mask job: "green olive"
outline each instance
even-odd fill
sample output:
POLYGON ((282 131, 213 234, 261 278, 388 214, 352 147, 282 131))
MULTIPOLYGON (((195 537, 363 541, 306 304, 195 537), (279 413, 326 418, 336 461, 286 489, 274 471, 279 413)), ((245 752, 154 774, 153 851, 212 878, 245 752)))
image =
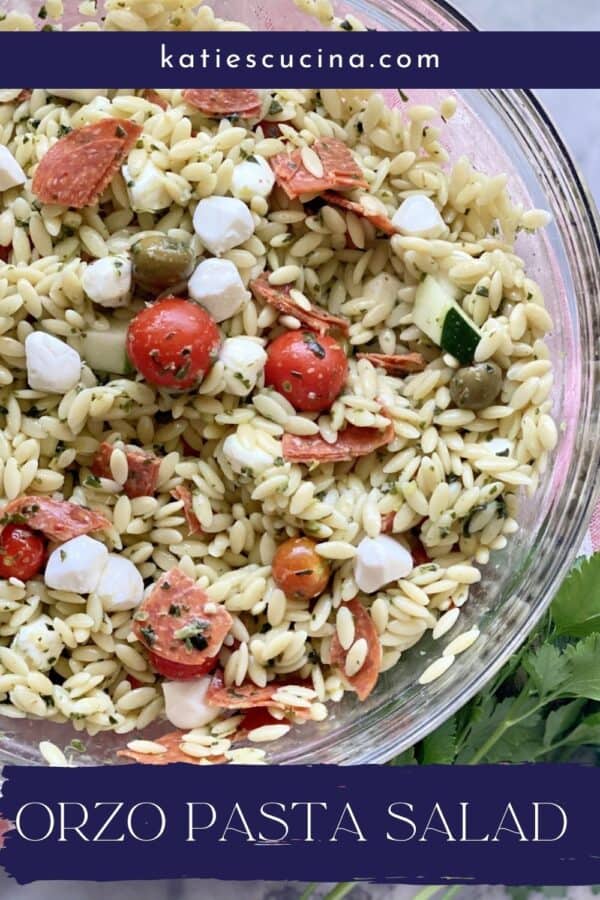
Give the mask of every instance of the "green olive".
POLYGON ((178 284, 189 276, 193 268, 194 256, 191 248, 182 242, 175 240, 164 235, 152 235, 140 239, 132 245, 133 273, 136 283, 145 290, 158 292, 178 284))
POLYGON ((454 404, 459 408, 463 409, 478 410, 483 409, 492 404, 502 389, 502 372, 499 366, 492 362, 485 362, 457 370, 450 382, 449 389, 454 404))

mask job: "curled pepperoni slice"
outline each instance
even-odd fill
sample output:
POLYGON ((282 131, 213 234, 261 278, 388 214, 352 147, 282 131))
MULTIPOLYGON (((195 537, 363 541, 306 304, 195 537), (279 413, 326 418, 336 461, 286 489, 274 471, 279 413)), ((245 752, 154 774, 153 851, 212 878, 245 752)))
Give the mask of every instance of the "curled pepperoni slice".
POLYGON ((131 759, 138 763, 154 765, 163 765, 180 762, 198 765, 204 765, 207 761, 213 764, 227 761, 222 755, 200 759, 185 753, 181 748, 185 732, 181 731, 174 731, 166 734, 152 742, 162 745, 165 749, 163 753, 141 753, 127 748, 117 751, 117 756, 131 759))
MULTIPOLYGON (((134 445, 125 445, 124 450, 128 465, 128 475, 123 487, 125 494, 130 498, 153 495, 156 489, 160 465, 160 459, 152 453, 144 450, 134 445)), ((98 477, 113 478, 110 466, 110 459, 115 446, 108 442, 102 442, 99 447, 92 462, 91 469, 92 473, 98 477)))
POLYGON ((2 511, 0 525, 11 524, 25 524, 34 531, 41 531, 48 539, 63 542, 81 535, 110 527, 110 522, 101 514, 66 500, 56 500, 43 496, 28 495, 19 497, 9 502, 2 511))
POLYGON ((366 353, 357 353, 357 359, 366 359, 374 365, 385 369, 388 374, 393 375, 403 375, 420 372, 424 370, 426 366, 426 362, 423 356, 417 352, 411 352, 403 354, 385 354, 364 352, 366 353))
POLYGON ((210 602, 205 592, 190 578, 178 569, 174 568, 161 576, 148 596, 143 601, 134 616, 133 631, 137 638, 148 650, 170 662, 185 666, 200 666, 217 655, 232 623, 232 618, 224 608, 210 602))
POLYGON ((180 681, 193 679, 209 673, 215 669, 218 661, 218 657, 208 657, 201 663, 197 665, 193 665, 181 664, 162 657, 151 651, 149 653, 149 661, 152 668, 159 674, 171 680, 176 680, 180 681))
POLYGON ((312 330, 322 335, 334 329, 338 329, 346 336, 349 332, 349 323, 346 319, 332 315, 312 305, 310 310, 303 309, 290 298, 290 286, 275 287, 268 282, 268 273, 262 273, 259 277, 250 282, 250 287, 256 298, 273 306, 281 313, 287 315, 292 315, 312 330))
POLYGON ((264 687, 260 687, 251 682, 246 682, 239 686, 235 685, 225 686, 222 669, 217 669, 214 674, 205 696, 205 700, 208 705, 223 708, 241 710, 268 707, 288 711, 293 710, 294 714, 301 717, 309 717, 309 710, 304 706, 293 707, 291 703, 285 704, 275 697, 276 693, 291 682, 274 681, 264 687))
POLYGON ((358 216, 366 219, 370 222, 378 229, 389 235, 393 235, 397 233, 396 229, 386 214, 381 211, 377 211, 374 199, 371 195, 365 195, 363 201, 353 201, 339 194, 327 191, 323 195, 323 199, 329 204, 337 206, 353 213, 358 216))
POLYGON ((190 535, 202 532, 202 527, 193 509, 192 495, 189 489, 183 485, 178 485, 171 492, 172 498, 183 501, 183 509, 190 535))
POLYGON ((338 434, 337 440, 332 444, 325 441, 320 435, 300 436, 285 433, 282 439, 283 458, 289 461, 309 463, 314 462, 340 462, 347 461, 367 455, 388 444, 394 437, 394 429, 392 423, 383 430, 372 428, 366 428, 350 425, 338 434))
POLYGON ((143 95, 144 99, 158 106, 163 110, 168 110, 168 103, 156 90, 152 89, 145 89, 143 95))
POLYGON ((187 89, 183 91, 184 101, 209 117, 237 115, 247 117, 253 117, 259 114, 261 110, 261 100, 259 95, 255 90, 249 89, 187 89))
POLYGON ((57 141, 44 156, 38 166, 32 182, 32 193, 44 203, 80 208, 91 205, 97 200, 114 176, 141 133, 142 127, 128 120, 116 118, 106 118, 75 130, 57 141))
POLYGON ((315 176, 303 164, 301 149, 294 150, 291 154, 281 153, 271 158, 270 162, 278 183, 290 198, 294 199, 304 194, 319 194, 331 190, 337 191, 359 188, 367 189, 368 185, 360 168, 348 147, 340 140, 333 138, 322 138, 314 142, 311 148, 318 156, 323 168, 323 175, 315 176))
MULTIPOLYGON (((360 701, 365 700, 376 685, 381 667, 382 650, 375 626, 369 614, 357 599, 353 599, 345 604, 353 616, 355 632, 355 640, 364 639, 367 644, 367 655, 362 667, 354 676, 343 675, 345 679, 356 692, 360 701)), ((332 638, 330 653, 331 665, 338 667, 343 674, 348 651, 343 648, 336 632, 332 638)))

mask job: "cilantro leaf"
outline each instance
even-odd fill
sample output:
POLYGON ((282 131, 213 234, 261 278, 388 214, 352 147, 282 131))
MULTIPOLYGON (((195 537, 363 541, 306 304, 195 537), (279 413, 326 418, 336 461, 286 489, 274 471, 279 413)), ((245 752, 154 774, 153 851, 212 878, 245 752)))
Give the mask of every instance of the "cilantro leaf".
POLYGON ((531 654, 526 655, 523 659, 523 667, 532 679, 536 689, 540 695, 544 696, 552 693, 559 689, 565 682, 570 674, 568 662, 557 647, 551 644, 543 644, 538 650, 531 654))
POLYGON ((584 697, 591 700, 600 701, 600 633, 596 633, 566 648, 564 657, 568 662, 570 670, 568 683, 565 688, 568 695, 576 697, 584 697))
POLYGON ((571 731, 565 740, 567 743, 580 745, 589 744, 596 746, 600 744, 600 712, 596 712, 583 719, 578 726, 571 731))
POLYGON ((551 613, 558 634, 574 637, 585 637, 600 630, 600 554, 596 554, 588 559, 579 558, 552 603, 551 613))
POLYGON ((543 743, 545 747, 549 747, 553 745, 557 739, 576 724, 586 703, 586 699, 576 699, 553 710, 548 715, 544 732, 543 743))
POLYGON ((451 764, 455 758, 456 752, 456 720, 452 717, 424 739, 422 743, 422 751, 421 764, 451 764))

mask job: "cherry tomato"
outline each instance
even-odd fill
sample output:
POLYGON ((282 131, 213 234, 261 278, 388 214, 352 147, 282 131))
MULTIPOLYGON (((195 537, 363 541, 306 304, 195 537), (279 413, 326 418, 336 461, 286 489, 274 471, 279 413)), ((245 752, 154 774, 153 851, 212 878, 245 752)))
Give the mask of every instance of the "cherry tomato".
POLYGON ((255 707, 247 711, 239 726, 239 731, 243 732, 247 732, 257 728, 269 725, 277 725, 286 724, 286 719, 281 720, 274 717, 266 707, 255 707))
POLYGON ((265 368, 265 382, 287 398, 297 411, 323 411, 329 409, 334 401, 340 393, 347 378, 348 368, 347 358, 341 345, 329 335, 318 336, 311 332, 298 330, 284 333, 275 339, 267 348, 267 362, 265 368))
POLYGON ((287 540, 277 548, 272 565, 272 575, 277 586, 290 598, 307 600, 318 596, 323 592, 330 578, 330 566, 326 559, 319 556, 315 549, 316 543, 308 538, 300 537, 287 540))
POLYGON ((26 526, 18 525, 6 525, 0 535, 0 577, 5 578, 14 577, 26 582, 39 573, 44 563, 46 552, 46 543, 43 537, 26 526))
POLYGON ((217 357, 220 344, 220 334, 212 317, 201 307, 185 299, 174 297, 168 297, 143 309, 130 323, 127 336, 127 353, 133 365, 151 384, 177 390, 186 390, 200 384, 217 357))
POLYGON ((162 657, 151 651, 149 653, 149 661, 152 668, 159 674, 171 680, 187 680, 199 677, 212 671, 216 668, 218 660, 218 656, 206 658, 202 663, 190 665, 184 664, 162 657))

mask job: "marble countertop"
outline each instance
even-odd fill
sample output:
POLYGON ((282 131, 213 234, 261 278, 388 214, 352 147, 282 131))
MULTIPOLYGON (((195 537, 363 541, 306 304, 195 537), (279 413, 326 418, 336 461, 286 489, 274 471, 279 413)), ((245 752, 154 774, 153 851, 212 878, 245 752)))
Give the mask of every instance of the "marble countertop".
MULTIPOLYGON (((100 900, 110 894, 112 900, 137 900, 141 895, 146 900, 237 900, 241 895, 246 900, 299 900, 303 886, 288 884, 222 882, 194 880, 99 884, 63 883, 48 883, 19 887, 0 873, 0 897, 5 900, 100 900)), ((549 0, 455 0, 455 6, 481 29, 523 30, 560 30, 577 29, 600 30, 600 4, 592 0, 569 0, 568 6, 549 0)), ((597 201, 600 197, 600 142, 598 138, 600 119, 600 91, 541 90, 537 92, 556 124, 597 201)), ((409 900, 417 889, 409 887, 371 886, 360 884, 348 896, 348 900, 409 900)), ((507 896, 501 887, 467 887, 458 895, 465 900, 501 900, 507 896)), ((592 892, 586 888, 570 888, 568 900, 588 900, 592 892)))

